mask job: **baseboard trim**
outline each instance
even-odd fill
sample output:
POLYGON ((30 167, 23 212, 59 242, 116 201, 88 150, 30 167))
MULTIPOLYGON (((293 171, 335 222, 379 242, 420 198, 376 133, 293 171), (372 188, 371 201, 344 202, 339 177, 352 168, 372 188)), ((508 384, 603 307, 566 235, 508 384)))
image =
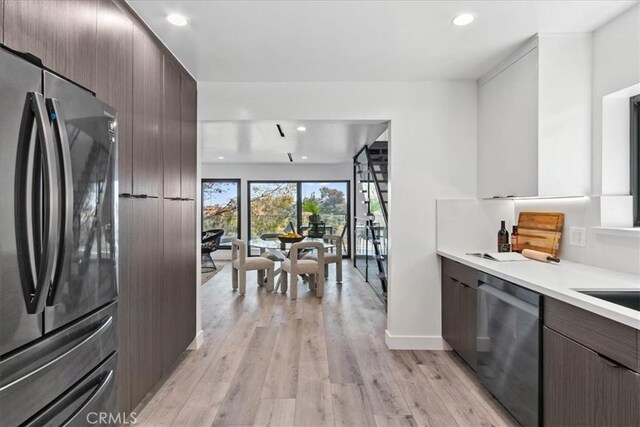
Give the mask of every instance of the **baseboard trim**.
POLYGON ((199 349, 202 346, 203 342, 203 330, 200 330, 196 335, 194 339, 191 344, 187 347, 187 350, 191 350, 190 351, 199 349))
POLYGON ((385 341, 388 348, 392 350, 450 350, 450 348, 441 336, 418 336, 396 335, 391 335, 387 329, 385 332, 385 341))

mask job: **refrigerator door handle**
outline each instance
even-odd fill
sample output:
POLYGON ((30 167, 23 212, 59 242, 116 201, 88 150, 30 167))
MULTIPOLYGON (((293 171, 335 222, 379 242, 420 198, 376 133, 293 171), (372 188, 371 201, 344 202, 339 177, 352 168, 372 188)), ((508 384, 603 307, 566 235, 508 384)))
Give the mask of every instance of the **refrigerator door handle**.
POLYGON ((15 205, 16 231, 21 279, 27 312, 33 314, 42 312, 46 303, 47 292, 52 276, 54 260, 57 256, 58 226, 58 173, 56 155, 51 142, 50 129, 46 115, 45 101, 42 94, 30 91, 27 95, 20 131, 15 183, 16 200, 15 205), (43 181, 43 190, 42 225, 38 220, 40 212, 33 206, 39 177, 35 163, 36 146, 32 146, 32 134, 34 121, 37 129, 37 139, 40 149, 39 153, 43 160, 42 168, 44 172, 43 181), (39 226, 42 226, 41 245, 36 240, 39 226), (42 250, 38 254, 38 246, 42 250))
MULTIPOLYGON (((93 401, 99 398, 107 389, 109 385, 114 379, 115 374, 113 370, 109 370, 106 374, 105 373, 97 384, 96 383, 95 389, 86 400, 82 403, 81 407, 76 410, 69 418, 69 422, 64 424, 63 426, 70 426, 74 425, 74 422, 81 421, 79 420, 74 420, 75 418, 89 407, 93 401)), ((80 420, 82 421, 87 421, 89 420, 80 420)))
POLYGON ((60 298, 58 290, 60 283, 64 280, 68 280, 65 276, 65 268, 68 266, 71 254, 73 211, 74 201, 73 196, 73 181, 71 161, 71 153, 66 129, 66 123, 63 110, 58 99, 50 98, 46 100, 49 113, 49 117, 53 124, 58 156, 61 170, 60 175, 62 180, 60 198, 60 235, 58 250, 58 256, 55 262, 52 284, 49 290, 47 301, 47 305, 51 306, 57 304, 60 298))

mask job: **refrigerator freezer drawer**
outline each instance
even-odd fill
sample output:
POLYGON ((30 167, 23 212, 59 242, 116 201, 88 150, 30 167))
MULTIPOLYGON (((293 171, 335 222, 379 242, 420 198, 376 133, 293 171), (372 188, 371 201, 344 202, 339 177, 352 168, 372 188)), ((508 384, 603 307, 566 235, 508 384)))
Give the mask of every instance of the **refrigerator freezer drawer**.
POLYGON ((103 360, 116 351, 117 333, 115 322, 117 303, 113 302, 109 305, 80 321, 5 359, 0 362, 0 409, 3 425, 16 425, 24 422, 64 393, 76 383, 97 367, 103 360))
POLYGON ((25 427, 41 427, 76 426, 98 424, 113 424, 117 423, 116 404, 117 391, 116 382, 116 369, 117 353, 114 353, 88 376, 58 399, 50 406, 25 423, 25 427))

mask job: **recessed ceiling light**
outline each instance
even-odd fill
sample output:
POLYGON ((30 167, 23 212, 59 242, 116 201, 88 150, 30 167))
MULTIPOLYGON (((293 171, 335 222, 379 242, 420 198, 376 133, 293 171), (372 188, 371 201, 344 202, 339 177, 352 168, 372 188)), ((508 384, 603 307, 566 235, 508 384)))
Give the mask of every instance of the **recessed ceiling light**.
POLYGON ((305 160, 308 159, 308 156, 301 156, 301 159, 305 160))
POLYGON ((472 13, 462 13, 453 18, 452 23, 453 25, 460 26, 465 26, 472 23, 475 20, 476 16, 472 13))
POLYGON ((298 129, 297 130, 302 132, 306 131, 306 127, 304 126, 300 126, 296 128, 298 129))
POLYGON ((222 156, 218 156, 218 159, 222 160, 225 158, 222 156))
POLYGON ((168 22, 169 22, 174 25, 179 26, 184 26, 188 24, 188 22, 187 18, 182 15, 178 14, 169 14, 166 18, 168 22))

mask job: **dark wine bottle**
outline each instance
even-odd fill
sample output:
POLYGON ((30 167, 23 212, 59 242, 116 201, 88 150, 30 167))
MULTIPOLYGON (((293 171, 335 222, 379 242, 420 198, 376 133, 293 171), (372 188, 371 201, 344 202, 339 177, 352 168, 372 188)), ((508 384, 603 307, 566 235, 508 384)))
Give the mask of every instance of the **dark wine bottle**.
POLYGON ((506 228, 505 221, 501 221, 501 227, 497 234, 498 248, 498 252, 509 252, 510 250, 509 238, 509 234, 506 228))

